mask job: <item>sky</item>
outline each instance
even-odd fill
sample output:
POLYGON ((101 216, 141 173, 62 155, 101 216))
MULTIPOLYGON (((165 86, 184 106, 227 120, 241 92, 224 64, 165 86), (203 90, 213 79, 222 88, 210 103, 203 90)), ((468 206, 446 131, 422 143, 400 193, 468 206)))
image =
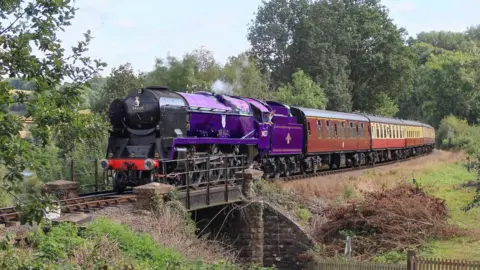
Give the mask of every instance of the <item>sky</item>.
MULTIPOLYGON (((137 0, 76 0, 77 13, 72 23, 60 37, 67 49, 82 38, 85 31, 90 28, 93 38, 88 55, 94 58, 99 58, 109 65, 101 75, 108 75, 112 67, 130 62, 135 70, 146 71, 152 70, 157 57, 164 58, 168 55, 179 57, 202 46, 213 52, 216 59, 223 64, 229 56, 236 55, 250 48, 246 36, 249 25, 262 0, 137 0)), ((383 4, 389 8, 391 17, 398 26, 406 28, 409 34, 414 37, 418 32, 436 30, 461 31, 472 25, 480 24, 478 13, 480 6, 480 0, 382 0, 383 4)))

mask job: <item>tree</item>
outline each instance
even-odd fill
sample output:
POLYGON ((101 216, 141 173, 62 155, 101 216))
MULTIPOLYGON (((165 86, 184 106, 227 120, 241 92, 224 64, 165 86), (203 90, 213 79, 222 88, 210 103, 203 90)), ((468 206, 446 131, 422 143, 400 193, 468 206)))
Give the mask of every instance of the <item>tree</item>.
POLYGON ((309 7, 309 0, 272 0, 267 2, 263 0, 255 18, 249 28, 247 37, 252 46, 251 53, 254 57, 260 60, 262 71, 271 71, 273 77, 277 84, 289 81, 292 70, 290 63, 291 54, 290 49, 297 26, 302 18, 306 14, 309 7))
POLYGON ((221 75, 222 70, 220 65, 215 60, 212 52, 207 50, 204 47, 184 55, 182 59, 178 59, 175 57, 167 56, 166 61, 157 57, 154 70, 147 73, 146 78, 148 85, 164 85, 175 91, 198 90, 208 90, 215 80, 217 80, 221 75))
POLYGON ((130 92, 135 89, 140 88, 144 86, 144 78, 141 76, 135 74, 132 67, 130 63, 126 63, 126 64, 113 68, 103 87, 101 92, 98 96, 98 98, 95 102, 92 108, 95 112, 100 113, 106 115, 109 109, 109 107, 112 101, 117 98, 123 98, 130 92))
POLYGON ((231 85, 233 94, 240 96, 244 96, 262 99, 262 100, 266 100, 271 97, 271 93, 268 89, 268 78, 262 74, 253 59, 249 59, 247 54, 243 53, 236 57, 230 57, 227 62, 223 70, 225 81, 231 85))
POLYGON ((441 120, 446 116, 451 114, 462 119, 466 119, 470 124, 478 122, 478 116, 480 112, 480 55, 474 55, 456 51, 431 56, 425 66, 425 70, 422 73, 422 78, 418 86, 421 92, 423 102, 422 107, 422 114, 423 118, 433 125, 438 126, 441 120))
POLYGON ((264 4, 260 7, 254 24, 250 30, 249 37, 254 55, 258 57, 262 64, 272 70, 272 78, 281 82, 287 80, 293 71, 293 67, 301 69, 313 79, 324 89, 329 98, 328 109, 344 111, 359 110, 372 113, 379 105, 375 101, 383 101, 386 95, 395 102, 407 94, 413 84, 415 65, 415 56, 405 44, 405 30, 397 28, 392 22, 385 7, 377 0, 296 1, 276 0, 264 4))
POLYGON ((417 34, 417 38, 412 42, 417 43, 424 43, 429 44, 437 48, 440 48, 449 51, 462 51, 468 53, 478 53, 478 49, 476 44, 471 38, 468 33, 474 37, 474 28, 469 28, 466 33, 446 31, 438 31, 422 32, 417 34))
MULTIPOLYGON (((94 74, 107 65, 97 60, 92 60, 83 56, 91 39, 89 30, 85 35, 85 39, 72 48, 72 54, 67 57, 57 36, 57 32, 69 25, 75 14, 75 10, 69 1, 47 0, 22 1, 16 0, 0 1, 0 61, 2 65, 0 72, 0 102, 3 106, 0 111, 0 163, 6 168, 7 172, 2 183, 7 192, 16 197, 17 206, 19 210, 26 214, 23 221, 39 221, 43 216, 45 205, 49 204, 49 199, 39 193, 23 193, 19 184, 23 178, 21 172, 28 168, 43 166, 42 161, 33 158, 36 151, 40 151, 49 143, 51 128, 75 122, 78 117, 78 112, 77 108, 81 97, 81 89, 85 82, 94 74), (7 108, 13 101, 10 93, 11 87, 4 78, 18 78, 32 82, 36 90, 28 100, 22 97, 17 101, 27 104, 27 117, 31 117, 35 124, 31 131, 34 138, 33 143, 21 139, 19 135, 22 125, 18 117, 8 113, 7 108), (72 83, 60 90, 60 84, 68 78, 72 83), (44 57, 33 54, 33 45, 44 57)), ((76 139, 86 134, 80 129, 76 139)))
POLYGON ((322 88, 317 84, 310 79, 302 70, 299 70, 292 75, 292 83, 289 83, 285 86, 279 88, 276 94, 276 99, 280 102, 290 105, 311 108, 321 109, 325 109, 328 100, 322 88))

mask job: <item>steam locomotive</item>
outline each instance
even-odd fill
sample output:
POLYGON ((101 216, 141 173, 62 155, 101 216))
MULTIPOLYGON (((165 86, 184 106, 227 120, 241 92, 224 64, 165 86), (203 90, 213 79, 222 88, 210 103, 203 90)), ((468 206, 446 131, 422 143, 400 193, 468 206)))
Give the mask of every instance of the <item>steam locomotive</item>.
MULTIPOLYGON (((197 157, 208 157, 209 169, 222 168, 227 161, 231 165, 243 163, 257 166, 264 171, 264 178, 272 178, 300 173, 312 173, 324 166, 333 169, 342 167, 359 166, 403 158, 432 151, 434 147, 435 132, 433 127, 419 122, 353 113, 347 113, 290 106, 273 101, 263 101, 253 98, 216 94, 209 92, 184 93, 171 91, 166 87, 148 87, 134 90, 124 99, 117 98, 110 104, 109 117, 112 128, 110 132, 106 157, 100 164, 102 168, 113 172, 115 189, 120 192, 129 187, 156 181, 161 170, 162 175, 189 171, 190 183, 201 184, 205 179, 206 158, 195 161, 197 157), (228 160, 227 155, 236 155, 228 160)), ((217 179, 226 178, 235 171, 216 170, 222 172, 215 175, 208 175, 217 179)), ((185 185, 185 178, 177 178, 174 185, 185 185)))

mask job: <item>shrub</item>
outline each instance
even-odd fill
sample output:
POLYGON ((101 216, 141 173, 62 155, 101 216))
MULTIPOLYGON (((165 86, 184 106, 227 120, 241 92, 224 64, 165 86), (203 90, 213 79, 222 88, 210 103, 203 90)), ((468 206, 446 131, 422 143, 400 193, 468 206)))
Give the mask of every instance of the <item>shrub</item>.
POLYGON ((480 138, 480 126, 476 125, 470 125, 464 120, 459 119, 454 116, 446 116, 441 122, 436 135, 436 145, 443 149, 460 150, 465 150, 468 154, 472 155, 480 152, 480 143, 477 138, 480 138))

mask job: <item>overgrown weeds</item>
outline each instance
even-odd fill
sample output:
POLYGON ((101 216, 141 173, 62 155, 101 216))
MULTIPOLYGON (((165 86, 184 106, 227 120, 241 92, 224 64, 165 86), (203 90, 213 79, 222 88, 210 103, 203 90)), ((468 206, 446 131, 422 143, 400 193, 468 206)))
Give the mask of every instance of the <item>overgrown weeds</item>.
MULTIPOLYGON (((106 218, 98 217, 83 229, 74 224, 64 223, 51 227, 47 230, 43 230, 39 227, 29 233, 29 247, 16 248, 5 239, 0 246, 0 268, 5 269, 241 269, 228 260, 219 258, 214 262, 206 263, 201 256, 192 261, 180 251, 165 243, 157 242, 150 234, 135 231, 127 225, 110 221, 106 218)), ((257 265, 250 269, 263 269, 257 265)), ((150 226, 157 226, 160 224, 153 224, 150 226)))
POLYGON ((464 234, 458 227, 448 224, 448 213, 445 201, 427 195, 421 188, 408 184, 402 184, 392 189, 387 189, 380 192, 366 192, 362 203, 329 208, 326 212, 327 222, 315 228, 315 237, 325 244, 324 255, 331 256, 343 251, 345 244, 345 236, 353 237, 352 245, 355 247, 352 255, 359 259, 370 259, 379 253, 386 252, 402 251, 407 248, 418 247, 432 239, 445 239, 464 234))

